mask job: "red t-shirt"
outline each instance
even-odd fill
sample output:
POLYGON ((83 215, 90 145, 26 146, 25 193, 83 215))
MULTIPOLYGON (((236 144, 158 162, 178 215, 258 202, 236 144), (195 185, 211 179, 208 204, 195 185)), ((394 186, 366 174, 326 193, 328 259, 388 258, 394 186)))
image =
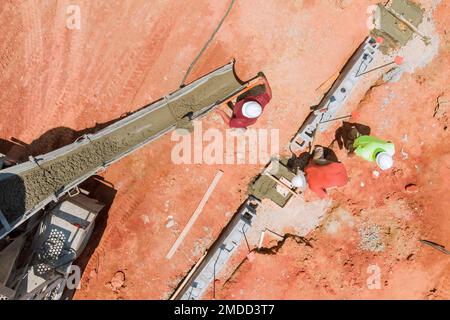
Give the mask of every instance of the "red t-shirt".
POLYGON ((268 93, 262 93, 257 95, 248 97, 237 102, 234 107, 233 117, 231 119, 229 125, 233 128, 245 128, 255 123, 258 118, 249 118, 245 117, 242 113, 242 108, 244 103, 251 101, 256 101, 261 105, 263 110, 265 106, 269 103, 270 99, 271 99, 268 93))
POLYGON ((329 164, 320 166, 311 161, 305 169, 306 178, 310 189, 316 193, 322 199, 327 197, 326 188, 344 186, 348 181, 348 177, 346 171, 345 166, 341 163, 334 162, 329 164))

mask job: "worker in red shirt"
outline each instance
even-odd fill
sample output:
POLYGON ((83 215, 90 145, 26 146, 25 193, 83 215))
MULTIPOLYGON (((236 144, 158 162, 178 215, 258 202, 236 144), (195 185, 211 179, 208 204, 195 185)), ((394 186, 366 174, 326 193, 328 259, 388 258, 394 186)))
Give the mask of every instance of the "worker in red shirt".
POLYGON ((272 97, 272 93, 271 88, 264 74, 261 71, 258 75, 260 78, 263 86, 258 86, 253 89, 263 88, 262 92, 253 93, 251 88, 245 97, 241 96, 237 98, 237 101, 234 105, 230 103, 233 110, 233 113, 231 117, 222 110, 218 110, 224 121, 227 124, 232 128, 241 128, 245 129, 249 126, 255 124, 258 118, 262 113, 266 105, 268 104, 272 97))
POLYGON ((303 172, 299 170, 292 181, 293 186, 302 189, 300 190, 305 190, 307 186, 321 198, 323 199, 327 197, 326 189, 328 188, 344 186, 348 181, 347 171, 342 163, 328 160, 324 157, 325 153, 323 147, 319 146, 315 148, 313 157, 305 168, 303 172))

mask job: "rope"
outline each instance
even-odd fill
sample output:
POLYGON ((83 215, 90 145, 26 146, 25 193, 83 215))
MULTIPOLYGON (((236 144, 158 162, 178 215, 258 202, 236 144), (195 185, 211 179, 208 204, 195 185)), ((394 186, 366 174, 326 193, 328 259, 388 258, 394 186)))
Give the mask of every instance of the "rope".
POLYGON ((190 65, 186 73, 181 82, 180 87, 183 87, 187 78, 191 72, 194 66, 198 61, 201 56, 208 47, 221 27, 225 20, 229 14, 236 0, 231 0, 231 1, 226 12, 220 21, 218 25, 210 37, 202 48, 197 55, 190 65))

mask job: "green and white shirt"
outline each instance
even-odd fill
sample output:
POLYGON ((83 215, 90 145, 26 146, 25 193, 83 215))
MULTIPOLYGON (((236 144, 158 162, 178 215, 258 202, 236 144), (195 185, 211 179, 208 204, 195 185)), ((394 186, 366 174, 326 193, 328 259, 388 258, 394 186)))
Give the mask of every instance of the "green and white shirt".
POLYGON ((393 143, 388 141, 383 140, 378 138, 366 135, 362 135, 355 140, 353 145, 356 154, 366 160, 371 162, 376 160, 377 154, 381 152, 385 152, 392 156, 395 154, 395 148, 393 143))

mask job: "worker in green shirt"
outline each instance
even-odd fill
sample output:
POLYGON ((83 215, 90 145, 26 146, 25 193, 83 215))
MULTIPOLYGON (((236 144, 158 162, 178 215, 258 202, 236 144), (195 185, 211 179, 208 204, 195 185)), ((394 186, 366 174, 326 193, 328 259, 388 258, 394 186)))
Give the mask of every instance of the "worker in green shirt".
POLYGON ((395 153, 395 148, 393 143, 388 141, 383 140, 372 136, 366 135, 362 135, 354 140, 353 146, 355 154, 366 160, 371 162, 375 161, 381 170, 387 170, 393 166, 393 157, 395 153))

